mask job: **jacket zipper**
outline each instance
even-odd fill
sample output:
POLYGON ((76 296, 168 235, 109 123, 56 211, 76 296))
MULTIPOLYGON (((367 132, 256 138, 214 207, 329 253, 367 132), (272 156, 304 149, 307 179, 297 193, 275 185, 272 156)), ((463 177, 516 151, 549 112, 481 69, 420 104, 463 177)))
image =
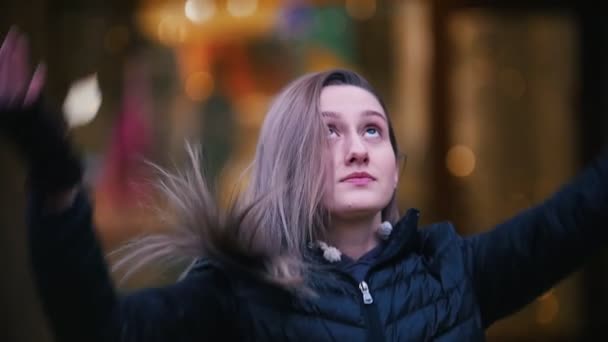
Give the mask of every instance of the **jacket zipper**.
POLYGON ((373 297, 372 297, 367 284, 365 281, 361 281, 359 284, 359 288, 362 293, 363 297, 363 300, 364 304, 372 304, 373 302, 373 297))
POLYGON ((376 305, 370 292, 367 284, 365 281, 361 281, 358 285, 362 295, 363 301, 363 309, 365 313, 369 327, 368 341, 384 341, 385 337, 382 328, 379 317, 379 313, 376 305))

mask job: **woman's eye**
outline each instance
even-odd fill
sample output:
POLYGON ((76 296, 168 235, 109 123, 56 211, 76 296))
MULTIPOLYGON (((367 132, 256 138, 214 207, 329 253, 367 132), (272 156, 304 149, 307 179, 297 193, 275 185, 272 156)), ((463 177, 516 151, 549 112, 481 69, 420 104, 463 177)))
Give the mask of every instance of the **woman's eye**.
POLYGON ((375 127, 367 127, 365 130, 365 134, 372 137, 376 137, 380 135, 380 134, 379 130, 375 127))
POLYGON ((328 126, 328 135, 329 137, 333 137, 338 135, 336 128, 333 126, 328 126))

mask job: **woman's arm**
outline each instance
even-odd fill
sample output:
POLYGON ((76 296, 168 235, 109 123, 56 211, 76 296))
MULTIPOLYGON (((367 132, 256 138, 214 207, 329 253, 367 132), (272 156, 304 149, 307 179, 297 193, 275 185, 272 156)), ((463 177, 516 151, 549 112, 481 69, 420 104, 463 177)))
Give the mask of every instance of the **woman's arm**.
POLYGON ((225 324, 227 317, 233 317, 233 299, 228 282, 221 272, 212 268, 200 269, 187 278, 169 287, 149 289, 125 296, 118 295, 113 285, 93 226, 92 211, 87 195, 81 188, 82 169, 79 156, 74 150, 62 119, 48 112, 39 98, 44 81, 44 68, 39 68, 30 76, 27 41, 24 35, 12 28, 0 46, 0 136, 12 142, 27 166, 30 194, 27 218, 31 257, 35 282, 52 329, 57 341, 185 341, 218 340, 221 332, 223 338, 229 338, 231 330, 225 324))
POLYGON ((219 272, 210 268, 199 270, 185 279, 171 286, 144 290, 123 296, 117 294, 109 276, 104 258, 92 224, 92 211, 85 192, 79 191, 70 207, 58 212, 45 213, 43 200, 34 192, 31 197, 28 214, 28 221, 32 263, 36 285, 53 332, 59 341, 174 341, 207 340, 214 337, 228 337, 227 317, 233 317, 234 306, 228 294, 229 283, 219 272))
POLYGON ((608 152, 602 156, 598 158, 569 184, 563 187, 543 203, 525 211, 487 232, 465 239, 464 248, 475 287, 485 327, 518 310, 552 287, 558 282, 583 265, 584 261, 608 243, 608 152))

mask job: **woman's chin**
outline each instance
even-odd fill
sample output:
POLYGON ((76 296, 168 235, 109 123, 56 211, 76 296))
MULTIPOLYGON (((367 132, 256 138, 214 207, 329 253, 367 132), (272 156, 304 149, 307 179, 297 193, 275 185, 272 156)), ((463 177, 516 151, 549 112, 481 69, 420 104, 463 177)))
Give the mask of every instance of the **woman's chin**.
POLYGON ((380 213, 383 207, 377 204, 376 205, 361 203, 355 204, 345 204, 337 206, 330 211, 331 216, 336 218, 345 219, 356 219, 372 217, 380 213))

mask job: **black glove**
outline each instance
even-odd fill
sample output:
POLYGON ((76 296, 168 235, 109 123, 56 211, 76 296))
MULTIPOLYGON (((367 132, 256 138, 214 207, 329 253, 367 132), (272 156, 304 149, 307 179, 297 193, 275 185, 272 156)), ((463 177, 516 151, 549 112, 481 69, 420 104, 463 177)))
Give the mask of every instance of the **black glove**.
POLYGON ((53 194, 70 188, 78 184, 81 180, 83 171, 79 155, 75 150, 67 131, 67 126, 61 116, 49 110, 43 105, 43 101, 40 99, 29 107, 8 113, 0 111, 0 135, 5 136, 14 143, 28 165, 29 171, 28 181, 33 190, 46 194, 53 194))

